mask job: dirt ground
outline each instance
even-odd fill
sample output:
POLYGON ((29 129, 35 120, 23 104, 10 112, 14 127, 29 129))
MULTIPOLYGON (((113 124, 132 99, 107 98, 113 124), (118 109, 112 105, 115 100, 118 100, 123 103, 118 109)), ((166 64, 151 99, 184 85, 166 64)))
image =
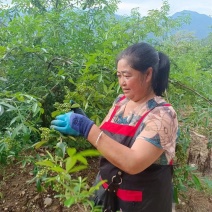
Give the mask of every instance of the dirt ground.
MULTIPOLYGON (((60 203, 57 198, 54 197, 55 194, 51 191, 39 193, 36 189, 35 183, 26 183, 34 177, 32 173, 33 167, 30 163, 23 168, 22 168, 20 163, 15 163, 0 169, 0 212, 66 212, 75 212, 80 211, 78 207, 68 208, 63 207, 60 203)), ((180 204, 176 206, 176 212, 212 212, 212 193, 211 195, 191 189, 187 194, 188 199, 181 199, 180 204)), ((203 137, 197 135, 190 150, 192 153, 188 162, 194 165, 198 164, 203 171, 208 158, 209 153, 205 147, 206 142, 203 137)), ((82 172, 82 177, 88 177, 88 183, 91 185, 95 177, 98 170, 98 158, 88 160, 89 164, 89 168, 82 172)), ((209 165, 212 165, 211 161, 212 155, 210 155, 210 161, 209 165)), ((211 172, 208 172, 208 176, 211 177, 212 176, 211 172)))
MULTIPOLYGON (((38 192, 35 183, 28 183, 33 177, 33 164, 28 164, 23 168, 21 164, 15 164, 5 167, 5 169, 0 172, 0 212, 6 211, 9 212, 75 212, 79 211, 76 206, 71 208, 66 208, 61 205, 58 199, 54 197, 55 195, 54 191, 49 190, 45 192, 38 192)), ((84 178, 87 177, 89 185, 90 187, 93 182, 98 171, 98 158, 89 160, 89 168, 79 174, 84 178)))

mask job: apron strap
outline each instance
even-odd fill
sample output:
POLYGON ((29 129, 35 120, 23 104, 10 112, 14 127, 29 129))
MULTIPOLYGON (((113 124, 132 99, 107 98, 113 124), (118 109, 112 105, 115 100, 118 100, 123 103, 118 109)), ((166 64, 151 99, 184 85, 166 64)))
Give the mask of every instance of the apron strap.
MULTIPOLYGON (((121 106, 116 105, 115 108, 112 113, 108 121, 109 122, 111 122, 112 118, 113 118, 117 111, 120 107, 121 106)), ((119 99, 118 103, 119 102, 120 102, 127 97, 123 96, 119 99)))

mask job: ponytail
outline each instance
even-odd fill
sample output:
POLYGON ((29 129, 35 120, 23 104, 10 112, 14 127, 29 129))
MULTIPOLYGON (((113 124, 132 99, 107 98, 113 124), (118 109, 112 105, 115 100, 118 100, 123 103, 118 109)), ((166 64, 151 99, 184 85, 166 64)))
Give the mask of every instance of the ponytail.
POLYGON ((153 71, 152 85, 154 92, 157 96, 162 96, 165 91, 168 87, 168 81, 170 69, 170 62, 168 56, 161 52, 158 52, 159 60, 158 68, 157 68, 154 70, 153 71))

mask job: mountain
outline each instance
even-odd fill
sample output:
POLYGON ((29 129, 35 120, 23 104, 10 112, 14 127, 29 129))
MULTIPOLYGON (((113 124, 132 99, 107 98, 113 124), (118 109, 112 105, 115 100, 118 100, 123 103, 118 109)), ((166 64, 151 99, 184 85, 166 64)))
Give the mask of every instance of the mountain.
POLYGON ((198 39, 202 39, 207 37, 211 32, 212 34, 212 17, 192 11, 184 10, 185 11, 178 12, 171 16, 174 19, 185 14, 190 16, 190 23, 186 24, 183 24, 180 29, 176 30, 179 31, 192 32, 198 39))
MULTIPOLYGON (((184 11, 178 12, 176 13, 171 16, 169 16, 173 19, 175 19, 180 16, 185 16, 185 15, 189 17, 189 23, 184 23, 180 28, 176 30, 172 30, 170 34, 174 34, 179 31, 182 32, 188 33, 189 32, 193 34, 197 39, 203 39, 209 36, 210 33, 212 33, 212 17, 208 16, 204 14, 200 14, 196 12, 187 10, 182 10, 184 11)), ((117 19, 121 20, 120 19, 123 17, 120 15, 116 15, 117 19)), ((150 36, 152 37, 152 35, 150 32, 150 36)))

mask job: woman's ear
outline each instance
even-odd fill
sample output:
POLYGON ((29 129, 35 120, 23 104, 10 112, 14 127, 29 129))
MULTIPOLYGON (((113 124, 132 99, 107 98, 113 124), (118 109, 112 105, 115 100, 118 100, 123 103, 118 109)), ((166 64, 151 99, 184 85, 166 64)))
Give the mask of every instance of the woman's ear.
POLYGON ((153 72, 153 68, 151 67, 149 67, 146 72, 145 75, 146 73, 146 82, 151 82, 152 80, 153 72))

